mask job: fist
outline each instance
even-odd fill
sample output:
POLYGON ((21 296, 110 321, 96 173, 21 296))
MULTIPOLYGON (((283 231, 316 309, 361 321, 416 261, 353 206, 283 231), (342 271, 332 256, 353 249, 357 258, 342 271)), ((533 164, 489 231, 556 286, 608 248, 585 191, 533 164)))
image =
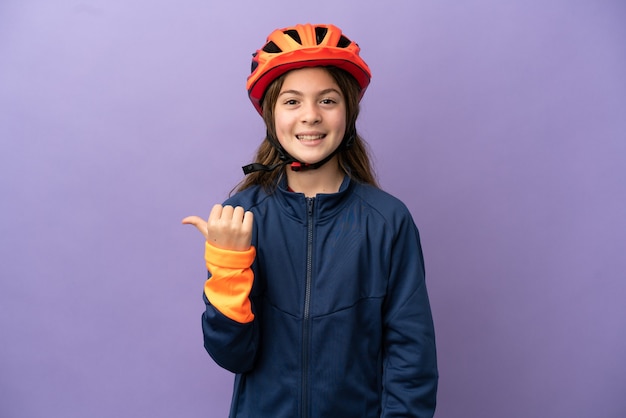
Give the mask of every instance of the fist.
POLYGON ((217 203, 212 209, 207 222, 196 216, 191 216, 183 219, 182 223, 194 225, 204 236, 209 243, 219 248, 229 250, 240 251, 244 251, 249 249, 251 245, 253 222, 253 215, 251 211, 246 211, 241 207, 223 206, 217 203))

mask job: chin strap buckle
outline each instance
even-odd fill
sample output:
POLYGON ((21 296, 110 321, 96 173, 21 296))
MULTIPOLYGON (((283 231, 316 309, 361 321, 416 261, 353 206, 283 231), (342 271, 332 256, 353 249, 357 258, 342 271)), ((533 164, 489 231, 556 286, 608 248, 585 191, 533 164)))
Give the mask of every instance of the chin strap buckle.
POLYGON ((309 165, 310 164, 304 164, 298 161, 294 161, 296 162, 292 162, 290 166, 292 171, 298 172, 306 169, 309 165))

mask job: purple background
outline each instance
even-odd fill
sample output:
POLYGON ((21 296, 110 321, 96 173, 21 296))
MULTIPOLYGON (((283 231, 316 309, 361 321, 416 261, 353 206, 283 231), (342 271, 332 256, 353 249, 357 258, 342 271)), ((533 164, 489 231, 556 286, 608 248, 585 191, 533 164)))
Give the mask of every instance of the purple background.
POLYGON ((621 0, 320 1, 303 3, 291 1, 3 0, 0 8, 0 417, 225 417, 229 406, 232 376, 214 365, 203 349, 200 325, 202 284, 206 275, 200 234, 179 222, 187 214, 207 215, 212 204, 223 200, 239 179, 263 133, 262 121, 248 102, 244 87, 251 56, 271 30, 299 22, 335 23, 360 44, 375 77, 364 101, 359 130, 371 145, 382 186, 408 204, 422 233, 428 281, 437 331, 441 378, 437 418, 626 417, 626 80, 626 4, 621 0))

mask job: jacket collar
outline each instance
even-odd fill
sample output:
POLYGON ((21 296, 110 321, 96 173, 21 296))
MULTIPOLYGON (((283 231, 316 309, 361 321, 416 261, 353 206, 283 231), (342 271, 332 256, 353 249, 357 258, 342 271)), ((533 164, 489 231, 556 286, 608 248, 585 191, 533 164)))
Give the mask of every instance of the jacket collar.
MULTIPOLYGON (((338 192, 327 194, 317 194, 314 199, 313 211, 313 215, 316 220, 322 220, 335 215, 345 207, 350 199, 355 183, 346 175, 343 180, 338 192)), ((291 217, 306 223, 308 215, 308 200, 303 193, 292 192, 287 189, 287 181, 285 176, 282 176, 275 192, 276 197, 282 209, 291 217)))

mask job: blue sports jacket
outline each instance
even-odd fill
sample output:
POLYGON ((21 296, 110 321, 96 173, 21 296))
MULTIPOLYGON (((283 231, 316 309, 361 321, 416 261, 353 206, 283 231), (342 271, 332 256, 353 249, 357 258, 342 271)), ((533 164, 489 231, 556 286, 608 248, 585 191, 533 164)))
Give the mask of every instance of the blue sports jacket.
POLYGON ((244 323, 229 318, 204 295, 206 309, 202 317, 205 348, 218 365, 236 373, 230 417, 313 418, 432 417, 435 409, 438 376, 433 322, 425 282, 422 251, 418 231, 408 210, 403 203, 380 189, 352 181, 347 176, 338 193, 317 195, 314 199, 286 190, 284 182, 270 195, 259 187, 252 187, 231 197, 223 204, 242 207, 254 213, 253 245, 257 252, 251 267, 254 277, 249 296, 253 319, 244 323))

